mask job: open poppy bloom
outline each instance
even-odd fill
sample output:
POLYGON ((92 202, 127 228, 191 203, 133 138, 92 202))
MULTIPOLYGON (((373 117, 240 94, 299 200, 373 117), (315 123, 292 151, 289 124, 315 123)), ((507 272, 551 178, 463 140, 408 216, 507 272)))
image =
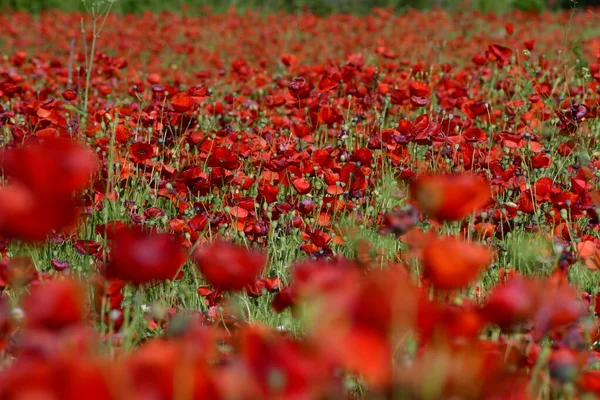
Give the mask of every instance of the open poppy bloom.
POLYGON ((137 285, 155 281, 174 279, 186 259, 184 251, 180 244, 176 241, 174 234, 145 232, 138 228, 122 228, 115 232, 110 254, 110 261, 106 267, 105 275, 110 279, 118 279, 130 282, 137 285))
POLYGON ((420 210, 433 217, 440 220, 459 220, 486 206, 491 201, 491 191, 488 183, 478 176, 470 175, 424 175, 417 178, 411 185, 411 196, 416 202, 420 210))
POLYGON ((155 152, 154 148, 151 144, 143 142, 136 142, 130 146, 129 152, 131 157, 134 162, 139 163, 143 163, 153 157, 155 152))
POLYGON ((257 276, 263 271, 266 261, 265 255, 259 252, 246 249, 227 242, 217 242, 209 245, 196 248, 192 255, 192 259, 196 264, 205 279, 217 289, 239 291, 254 283, 257 276))
POLYGON ((423 249, 422 257, 423 267, 423 275, 435 288, 445 290, 454 290, 462 288, 473 282, 484 269, 490 264, 493 259, 493 252, 484 246, 459 239, 455 237, 432 237, 423 249))

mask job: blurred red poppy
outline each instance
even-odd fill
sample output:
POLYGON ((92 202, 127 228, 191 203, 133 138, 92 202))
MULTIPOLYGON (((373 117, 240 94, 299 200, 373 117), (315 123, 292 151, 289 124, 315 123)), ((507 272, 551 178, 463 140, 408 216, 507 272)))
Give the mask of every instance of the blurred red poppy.
POLYGON ((288 399, 302 399, 329 398, 324 394, 332 388, 326 384, 331 368, 324 355, 317 352, 315 347, 301 341, 278 335, 274 332, 259 326, 249 326, 240 333, 240 354, 246 368, 244 375, 252 378, 242 389, 244 393, 252 393, 252 387, 256 386, 260 394, 249 397, 259 398, 288 399))
POLYGON ((145 232, 138 228, 122 228, 115 232, 110 254, 110 261, 106 267, 105 275, 110 279, 118 279, 130 282, 137 285, 155 281, 173 279, 185 262, 186 258, 184 251, 173 234, 145 232))
POLYGON ((155 399, 174 399, 182 391, 189 393, 189 397, 199 399, 203 398, 210 399, 217 399, 221 398, 215 381, 211 375, 207 365, 208 359, 202 357, 208 346, 185 346, 185 343, 177 341, 156 341, 149 342, 140 348, 125 361, 125 373, 140 398, 155 399))
POLYGON ((1 163, 10 180, 10 184, 0 190, 0 233, 8 237, 14 237, 28 241, 41 241, 53 230, 61 230, 75 225, 78 212, 73 196, 75 192, 85 188, 97 166, 96 157, 91 151, 69 140, 63 139, 51 139, 14 149, 3 151, 0 155, 1 163))
POLYGON ((484 246, 459 239, 455 237, 432 237, 428 242, 423 249, 423 274, 432 284, 436 289, 451 290, 463 288, 476 279, 481 271, 482 271, 490 264, 493 259, 493 252, 484 246))
POLYGON ((260 252, 248 249, 226 242, 216 242, 212 244, 198 247, 192 254, 192 258, 205 279, 217 289, 239 291, 252 284, 264 269, 266 261, 266 256, 260 252))
POLYGON ((596 395, 600 395, 600 370, 590 370, 583 373, 578 380, 578 385, 583 391, 595 394, 596 395))
POLYGON ((459 220, 486 206, 491 201, 491 191, 488 183, 478 176, 470 175, 425 175, 417 178, 411 185, 411 194, 421 210, 426 213, 437 219, 444 220, 459 220))
POLYGON ((15 238, 26 241, 33 242, 43 241, 53 231, 60 231, 75 226, 79 212, 72 197, 60 196, 55 197, 50 195, 45 197, 33 191, 22 183, 16 182, 0 189, 0 234, 9 238, 15 238))
POLYGON ((532 318, 535 311, 536 303, 536 288, 533 282, 521 277, 516 277, 506 282, 493 288, 482 311, 488 321, 496 324, 505 331, 532 318))
POLYGON ((26 325, 30 328, 37 329, 45 329, 53 331, 58 331, 68 327, 82 323, 84 319, 86 311, 86 302, 85 292, 80 284, 71 280, 55 280, 45 282, 33 287, 30 294, 25 297, 23 301, 23 308, 25 316, 26 325))
POLYGON ((76 191, 86 188, 93 172, 97 170, 97 159, 92 151, 72 141, 65 139, 48 139, 41 142, 27 145, 16 149, 4 151, 0 156, 1 162, 7 175, 19 181, 37 195, 50 196, 54 198, 65 196, 69 197, 76 191))
POLYGON ((364 327, 356 326, 349 330, 341 339, 339 345, 345 349, 339 352, 343 365, 351 371, 359 373, 369 384, 379 388, 384 387, 388 384, 391 378, 392 350, 388 340, 377 332, 371 329, 364 327))

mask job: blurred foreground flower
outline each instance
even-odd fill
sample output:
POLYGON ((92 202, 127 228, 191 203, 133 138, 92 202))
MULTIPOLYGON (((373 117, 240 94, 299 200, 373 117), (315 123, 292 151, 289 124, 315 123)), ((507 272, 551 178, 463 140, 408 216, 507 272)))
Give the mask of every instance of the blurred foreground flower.
POLYGON ((42 241, 54 230, 59 231, 76 225, 78 212, 74 196, 76 192, 85 189, 97 167, 97 161, 93 152, 86 148, 67 139, 49 139, 40 142, 9 150, 4 150, 0 155, 0 162, 8 179, 8 185, 0 190, 0 234, 31 242, 42 241))
POLYGON ((472 175, 424 175, 417 178, 411 185, 411 196, 416 202, 420 210, 436 219, 443 220, 459 220, 486 206, 491 201, 491 193, 489 184, 479 177, 472 175))

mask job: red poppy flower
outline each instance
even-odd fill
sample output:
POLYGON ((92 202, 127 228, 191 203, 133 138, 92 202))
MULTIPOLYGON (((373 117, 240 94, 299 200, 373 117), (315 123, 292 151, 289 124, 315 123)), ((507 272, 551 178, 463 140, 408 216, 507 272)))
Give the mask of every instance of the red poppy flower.
POLYGON ((219 167, 223 168, 227 170, 234 170, 240 167, 240 163, 238 159, 238 155, 231 150, 227 148, 223 147, 216 147, 213 152, 209 158, 207 164, 211 167, 219 167))
POLYGON ((327 105, 320 108, 318 116, 318 120, 320 124, 332 125, 337 122, 343 121, 343 118, 335 109, 327 105))
POLYGON ((67 101, 73 101, 77 99, 77 92, 73 90, 69 89, 70 90, 67 90, 62 93, 62 97, 67 101))
POLYGON ((493 44, 488 46, 488 58, 493 61, 496 61, 499 66, 504 66, 508 64, 513 53, 512 49, 497 44, 493 44))
POLYGON ((68 261, 64 260, 59 260, 55 258, 51 260, 51 264, 52 268, 58 272, 61 272, 66 270, 70 268, 70 264, 68 261))
POLYGON ((101 276, 95 276, 90 281, 94 291, 94 310, 99 313, 107 310, 118 310, 121 306, 124 296, 122 293, 122 289, 126 286, 126 282, 119 280, 107 280, 101 276))
MULTIPOLYGON (((100 361, 82 354, 66 354, 59 357, 50 357, 42 359, 27 357, 19 358, 10 368, 2 371, 0 390, 0 397, 7 399, 28 398, 50 398, 75 399, 83 397, 93 399, 113 399, 112 385, 115 380, 119 379, 121 370, 120 365, 104 361, 100 361)), ((39 332, 28 332, 27 339, 37 345, 57 339, 39 332)), ((69 340, 77 340, 75 337, 69 340)))
POLYGON ((503 330, 507 330, 532 318, 536 305, 536 289, 533 282, 520 277, 516 277, 503 284, 496 286, 489 295, 486 304, 483 309, 483 313, 489 321, 496 324, 503 330))
POLYGON ((105 236, 109 240, 113 240, 117 232, 123 229, 127 229, 127 226, 121 221, 109 221, 109 223, 96 225, 95 229, 95 233, 103 237, 105 236))
POLYGON ((172 279, 176 276, 186 259, 184 251, 174 235, 162 233, 148 233, 136 228, 120 229, 115 232, 110 254, 110 261, 106 268, 106 276, 110 279, 118 279, 130 282, 137 285, 155 281, 172 279))
POLYGON ((69 280, 57 280, 45 282, 32 288, 31 292, 23 301, 23 308, 27 326, 34 329, 46 329, 54 331, 60 330, 83 322, 86 310, 85 301, 85 292, 79 283, 69 280))
POLYGON ((142 163, 150 159, 154 156, 154 148, 151 144, 143 142, 136 142, 130 146, 129 152, 133 160, 137 163, 142 163))
POLYGON ((346 333, 341 339, 339 344, 344 349, 339 351, 343 365, 351 371, 359 373, 367 382, 375 387, 385 387, 389 382, 391 378, 391 358, 392 350, 388 340, 377 332, 371 329, 365 327, 355 326, 346 333))
POLYGON ((206 364, 206 360, 202 358, 204 349, 210 347, 209 343, 196 347, 195 351, 190 351, 191 348, 178 341, 156 341, 148 342, 129 357, 125 362, 125 372, 137 394, 145 398, 168 399, 176 398, 182 387, 193 398, 219 399, 221 396, 206 364), (181 375, 183 369, 187 378, 184 382, 178 379, 181 375))
POLYGON ((175 95, 171 100, 171 105, 175 111, 179 113, 183 113, 189 111, 193 108, 194 104, 193 100, 189 94, 185 92, 183 92, 175 95))
POLYGON ((292 182, 292 184, 294 188, 299 194, 303 195, 308 193, 311 191, 312 187, 311 182, 304 178, 295 178, 292 182))
POLYGON ((258 190, 257 201, 264 201, 270 203, 277 201, 277 197, 279 193, 279 186, 273 185, 267 183, 259 186, 258 190))
POLYGON ((45 197, 33 191, 23 184, 16 182, 0 189, 0 234, 9 238, 15 238, 30 242, 37 242, 45 240, 52 231, 59 231, 76 226, 78 211, 74 200, 70 197, 62 196, 56 197, 49 195, 45 197))
POLYGON ((70 197, 74 192, 86 188, 90 180, 92 173, 97 169, 97 159, 92 151, 74 142, 64 139, 49 139, 12 150, 4 151, 1 155, 2 164, 6 174, 22 183, 37 195, 57 197, 62 196, 70 197))
POLYGON ((444 220, 457 220, 463 218, 484 207, 491 201, 491 191, 488 183, 478 176, 468 175, 430 175, 428 176, 420 176, 411 184, 411 194, 421 210, 426 213, 437 219, 444 220))
POLYGON ((115 132, 115 138, 117 142, 122 144, 127 143, 132 136, 132 132, 130 128, 123 124, 120 124, 116 127, 115 132))
POLYGON ((492 251, 481 245, 461 240, 455 237, 432 237, 423 249, 423 274, 432 284, 435 288, 445 290, 453 290, 462 288, 466 286, 477 278, 481 271, 485 269, 493 259, 493 255, 492 251))
POLYGON ((258 251, 253 251, 225 242, 217 242, 210 245, 198 247, 193 253, 192 258, 205 279, 217 289, 238 291, 254 283, 255 279, 263 271, 266 261, 266 256, 258 251))
POLYGON ((323 93, 329 91, 338 87, 341 79, 342 78, 340 74, 336 72, 337 73, 335 73, 331 75, 326 75, 322 76, 318 84, 318 88, 319 92, 323 93))
POLYGON ((294 98, 305 99, 310 95, 311 87, 310 83, 306 81, 304 77, 296 77, 291 82, 287 83, 287 87, 289 92, 294 98))
POLYGON ((248 377, 253 379, 241 388, 244 394, 251 392, 253 387, 257 386, 258 393, 249 396, 253 398, 275 398, 304 399, 332 397, 324 394, 330 389, 326 383, 329 378, 331 364, 326 358, 304 343, 275 333, 259 326, 251 326, 244 329, 240 335, 241 358, 247 368, 244 373, 244 378, 248 377))
POLYGON ((595 394, 600 395, 600 370, 590 370, 583 373, 578 380, 578 385, 583 391, 595 394))

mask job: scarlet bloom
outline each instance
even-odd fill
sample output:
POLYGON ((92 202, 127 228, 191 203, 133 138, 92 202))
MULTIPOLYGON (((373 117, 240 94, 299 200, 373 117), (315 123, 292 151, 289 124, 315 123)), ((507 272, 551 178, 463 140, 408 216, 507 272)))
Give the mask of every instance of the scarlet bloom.
POLYGON ((4 151, 0 156, 6 175, 20 182, 37 195, 57 197, 62 196, 70 197, 74 192, 86 188, 93 172, 97 169, 97 159, 92 151, 72 141, 65 139, 47 139, 42 142, 29 145, 15 149, 4 151))
POLYGON ((468 175, 428 175, 419 177, 411 184, 411 196, 416 202, 420 210, 439 220, 458 220, 467 216, 487 205, 491 199, 491 191, 488 183, 478 176, 468 175))
POLYGON ((83 322, 86 310, 85 303, 85 291, 78 283, 70 280, 57 280, 46 282, 32 288, 31 293, 23 300, 23 308, 26 320, 26 324, 29 328, 38 329, 45 329, 53 331, 57 331, 83 322))
POLYGON ((324 106, 319 109, 318 120, 320 124, 324 124, 331 125, 342 120, 342 116, 333 108, 329 106, 324 106))
MULTIPOLYGON (((29 398, 50 398, 73 399, 83 398, 104 399, 115 399, 112 392, 114 379, 122 375, 121 365, 79 354, 66 354, 60 357, 51 357, 41 360, 37 360, 27 357, 21 357, 8 369, 3 369, 0 378, 0 398, 6 399, 29 398)), ((28 338, 37 342, 43 342, 48 336, 28 338)))
POLYGON ((536 288, 533 281, 527 280, 520 277, 512 279, 505 283, 495 287, 488 297, 487 302, 482 310, 488 321, 496 324, 505 331, 525 322, 533 317, 536 307, 536 288))
POLYGON ((432 237, 423 249, 423 257, 424 277, 428 279, 435 288, 445 290, 453 290, 463 288, 476 279, 480 272, 487 267, 493 258, 493 254, 491 250, 481 245, 461 240, 455 237, 432 237))
POLYGON ((493 44, 488 46, 488 52, 487 50, 488 58, 493 61, 496 61, 499 66, 502 67, 508 64, 513 53, 512 49, 497 44, 493 44))
POLYGON ((596 370, 590 370, 583 373, 578 380, 578 385, 583 391, 596 394, 600 394, 600 371, 596 370))
POLYGON ((240 165, 237 154, 231 150, 224 147, 217 147, 209 158, 207 164, 211 167, 220 167, 229 170, 233 170, 238 169, 240 165))
POLYGON ((188 93, 183 92, 174 96, 171 100, 171 105, 176 112, 183 113, 188 111, 192 109, 194 105, 193 100, 188 93))
POLYGON ((77 99, 77 92, 73 90, 70 89, 63 92, 62 93, 62 97, 67 101, 72 101, 77 99))
POLYGON ((137 142, 132 144, 130 148, 129 152, 133 160, 138 163, 142 163, 147 160, 151 159, 154 155, 154 149, 152 145, 148 143, 141 142, 137 142))
POLYGON ((263 271, 266 261, 265 255, 257 251, 252 251, 230 243, 224 242, 216 242, 210 245, 199 247, 195 250, 192 256, 193 260, 205 279, 217 289, 224 290, 239 291, 254 283, 257 276, 263 271))
POLYGON ((326 384, 330 378, 331 362, 322 354, 316 352, 314 347, 288 337, 279 335, 260 326, 248 326, 241 331, 239 336, 241 359, 246 367, 243 371, 244 385, 237 387, 245 394, 252 398, 291 399, 302 399, 335 397, 326 392, 331 388, 326 384), (273 371, 277 371, 279 379, 273 379, 273 371))
POLYGON ((137 285, 155 281, 173 279, 176 275, 186 260, 184 251, 173 235, 164 233, 150 233, 134 228, 124 228, 115 232, 110 255, 111 259, 106 268, 105 275, 110 279, 118 279, 130 282, 137 285))
POLYGON ((208 356, 202 350, 210 346, 208 342, 196 347, 195 351, 190 351, 190 347, 179 341, 150 341, 133 353, 125 362, 125 373, 136 393, 140 394, 144 398, 171 399, 176 398, 182 385, 191 397, 198 399, 205 398, 217 399, 221 398, 217 385, 211 373, 203 356, 208 356), (185 368, 187 380, 183 381, 178 379, 181 369, 185 368))
POLYGON ((298 193, 303 195, 309 193, 312 188, 311 184, 307 179, 303 178, 295 178, 292 182, 292 184, 294 188, 298 193))
POLYGON ((0 190, 0 234, 9 238, 15 238, 30 242, 36 242, 43 241, 52 230, 59 231, 74 226, 77 220, 78 212, 74 199, 66 196, 53 196, 49 194, 44 196, 33 191, 18 181, 5 187, 0 190))

